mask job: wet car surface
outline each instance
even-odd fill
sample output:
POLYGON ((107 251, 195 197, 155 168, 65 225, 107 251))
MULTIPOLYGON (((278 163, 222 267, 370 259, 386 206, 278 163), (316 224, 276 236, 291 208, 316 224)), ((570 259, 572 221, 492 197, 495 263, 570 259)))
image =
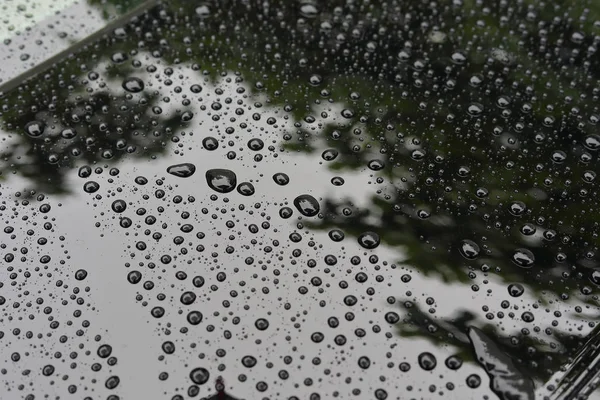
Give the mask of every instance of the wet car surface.
POLYGON ((99 399, 438 399, 594 399, 600 368, 597 332, 599 271, 598 126, 600 4, 529 1, 362 1, 294 2, 222 1, 121 2, 108 0, 63 4, 64 9, 5 41, 1 93, 0 258, 0 399, 80 398, 99 399), (54 28, 63 20, 78 21, 70 28, 54 28))

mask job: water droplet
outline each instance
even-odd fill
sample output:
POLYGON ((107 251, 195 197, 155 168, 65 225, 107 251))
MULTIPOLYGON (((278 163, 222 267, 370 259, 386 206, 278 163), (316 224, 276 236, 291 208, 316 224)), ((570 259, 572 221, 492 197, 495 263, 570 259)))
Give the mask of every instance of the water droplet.
POLYGON ((112 346, 111 346, 107 344, 100 345, 97 351, 97 354, 100 358, 105 359, 109 357, 112 353, 112 346))
POLYGON ((252 368, 253 367, 257 364, 257 360, 255 357, 248 355, 246 356, 244 356, 241 361, 244 366, 248 368, 252 368))
POLYGON ((588 170, 584 172, 583 176, 583 180, 587 183, 591 183, 595 180, 597 175, 594 171, 588 170))
POLYGON ((120 378, 117 376, 112 376, 108 378, 105 383, 105 387, 110 390, 114 389, 118 386, 120 382, 120 378))
POLYGON ((595 151, 597 151, 600 147, 600 136, 596 134, 592 134, 587 136, 584 140, 584 146, 590 150, 595 151))
POLYGON ((70 128, 66 128, 61 131, 61 137, 65 138, 66 139, 71 139, 77 136, 77 131, 74 129, 70 128))
POLYGON ((210 376, 209 372, 205 368, 199 367, 192 370, 189 375, 192 382, 198 385, 202 385, 208 382, 210 376))
POLYGON ((320 75, 316 74, 312 74, 309 79, 309 83, 314 86, 318 86, 319 85, 323 82, 323 78, 320 75))
POLYGON ((467 110, 468 114, 474 117, 478 117, 482 114, 484 110, 484 106, 482 104, 478 103, 472 103, 468 106, 467 110))
POLYGON ((55 370, 54 366, 50 365, 45 365, 42 369, 42 374, 45 376, 49 376, 53 375, 55 370))
POLYGON ((552 153, 551 157, 554 162, 559 164, 564 162, 567 158, 567 154, 563 151, 561 150, 557 150, 552 153))
POLYGON ((590 277, 590 281, 596 285, 600 286, 600 271, 595 270, 591 272, 590 277))
POLYGON ((125 211, 127 207, 127 205, 125 201, 120 199, 113 201, 113 202, 111 206, 112 210, 116 213, 121 213, 125 211))
POLYGON ((382 161, 378 160, 370 160, 368 164, 368 168, 374 171, 378 171, 383 169, 384 168, 384 164, 382 161))
POLYGON ((524 268, 528 268, 532 267, 535 261, 535 258, 533 254, 530 250, 524 248, 520 248, 514 251, 512 258, 513 262, 520 267, 524 268))
POLYGON ((237 192, 245 196, 250 196, 254 194, 255 193, 255 189, 253 185, 251 183, 247 182, 241 182, 237 187, 237 192))
POLYGON ((273 178, 274 182, 281 186, 284 186, 288 184, 290 180, 287 174, 283 173, 277 173, 273 175, 273 178))
POLYGON ((195 326, 201 323, 203 319, 203 314, 199 311, 191 311, 187 314, 186 319, 187 321, 190 325, 195 326))
POLYGON ((87 181, 83 186, 84 191, 87 193, 94 193, 98 191, 100 187, 100 186, 97 182, 93 181, 87 181))
POLYGON ((318 214, 320 210, 320 206, 317 200, 312 196, 307 194, 303 194, 295 198, 293 203, 300 213, 308 217, 312 217, 318 214))
POLYGON ((339 152, 337 150, 333 149, 328 149, 324 151, 323 150, 322 156, 323 160, 327 161, 331 161, 338 157, 339 152))
POLYGON ((511 202, 509 209, 510 213, 515 216, 519 216, 523 214, 526 210, 526 204, 520 201, 516 201, 512 203, 511 202))
POLYGON ((369 358, 365 356, 361 356, 358 360, 358 364, 360 368, 364 369, 368 369, 370 367, 371 363, 370 359, 369 358))
POLYGON ((269 321, 263 318, 260 318, 255 321, 255 326, 259 331, 263 331, 267 329, 269 326, 269 321))
POLYGON ((264 143, 261 139, 255 138, 251 139, 250 139, 247 144, 249 149, 253 150, 254 151, 259 151, 263 149, 264 147, 264 143))
POLYGON ((279 212, 280 217, 284 219, 286 219, 290 218, 293 214, 293 210, 289 207, 282 207, 279 212))
POLYGON ((44 133, 45 125, 42 121, 30 121, 25 125, 24 129, 27 134, 32 137, 38 137, 42 135, 44 133))
POLYGON ((479 375, 475 374, 471 374, 466 378, 466 382, 467 386, 473 389, 478 388, 481 384, 481 379, 479 375))
POLYGON ((358 240, 359 244, 363 247, 367 249, 374 249, 379 246, 380 242, 380 237, 377 233, 369 231, 367 231, 358 236, 358 240))
POLYGON ((76 280, 82 281, 83 280, 87 277, 88 273, 87 271, 83 269, 80 269, 76 271, 75 276, 76 280))
POLYGON ((456 51, 451 55, 451 59, 454 64, 459 65, 463 65, 467 62, 467 58, 466 54, 462 51, 456 51))
POLYGON ((181 164, 176 164, 171 166, 167 168, 167 172, 172 175, 183 178, 186 178, 191 176, 195 173, 196 169, 195 165, 190 163, 183 163, 181 164))
POLYGON ((228 193, 234 190, 237 184, 237 176, 233 171, 225 169, 211 169, 206 172, 206 180, 209 187, 214 190, 220 193, 228 193))
POLYGON ((527 236, 530 236, 535 234, 537 229, 536 229, 535 225, 528 223, 527 223, 523 225, 520 230, 521 233, 527 236))
POLYGON ((428 352, 422 352, 418 357, 418 362, 420 366, 423 370, 429 371, 434 369, 436 367, 437 363, 436 357, 432 354, 428 352))
POLYGON ((210 8, 206 5, 200 5, 195 9, 196 15, 200 17, 201 18, 206 18, 210 16, 211 12, 210 8))
POLYGON ((138 93, 144 90, 144 85, 143 81, 139 78, 135 77, 129 77, 124 80, 122 84, 123 89, 124 89, 129 92, 134 93, 138 93))
POLYGON ((345 236, 345 235, 342 231, 337 229, 332 229, 334 230, 329 231, 328 235, 332 241, 333 240, 335 242, 339 242, 343 240, 345 236))
POLYGON ((318 15, 319 11, 313 4, 309 3, 300 6, 300 13, 303 17, 308 18, 314 18, 318 15))
POLYGON ((453 370, 457 370, 462 366, 463 362, 461 358, 455 355, 451 355, 453 356, 449 356, 445 361, 445 365, 450 369, 453 370))
POLYGON ((491 52, 491 57, 497 61, 503 64, 507 65, 511 64, 515 61, 515 57, 507 51, 503 49, 498 48, 494 48, 491 52))
POLYGON ((218 147, 218 141, 216 138, 208 136, 203 139, 202 144, 204 148, 210 151, 215 151, 218 147))
POLYGON ((516 283, 512 284, 509 284, 507 288, 508 289, 508 293, 513 297, 519 297, 523 294, 525 289, 524 289, 523 285, 516 283))
POLYGON ((466 239, 461 242, 460 248, 460 252, 466 259, 470 259, 471 260, 477 258, 480 252, 480 247, 474 242, 470 240, 466 239))
POLYGON ((339 177, 334 177, 331 179, 331 183, 335 186, 342 186, 345 182, 343 178, 339 177))
POLYGON ((395 312, 389 312, 385 314, 385 320, 390 324, 395 324, 399 322, 400 320, 400 316, 395 312))

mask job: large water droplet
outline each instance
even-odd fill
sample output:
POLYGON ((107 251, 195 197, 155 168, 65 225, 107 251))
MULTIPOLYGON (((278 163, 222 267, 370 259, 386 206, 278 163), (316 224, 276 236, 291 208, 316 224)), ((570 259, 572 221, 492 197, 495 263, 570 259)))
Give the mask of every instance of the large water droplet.
POLYGON ((383 161, 374 159, 368 162, 368 168, 374 171, 378 171, 384 168, 385 165, 383 161))
POLYGON ((474 242, 470 240, 466 239, 462 241, 459 249, 461 254, 466 258, 469 259, 476 259, 480 252, 480 247, 474 242))
POLYGON ((167 172, 172 175, 179 177, 186 178, 191 176, 195 173, 196 169, 195 165, 194 165, 190 163, 184 163, 180 164, 176 164, 171 166, 167 168, 167 172))
POLYGON ((590 150, 595 151, 597 151, 600 147, 600 136, 596 134, 592 134, 587 136, 584 140, 584 146, 590 150))
POLYGON ((206 5, 200 5, 195 9, 196 15, 198 15, 201 19, 206 18, 210 16, 211 12, 210 8, 206 5))
POLYGON ((250 196, 254 194, 255 193, 255 189, 253 185, 251 183, 247 182, 241 182, 237 187, 237 192, 245 196, 250 196))
POLYGON ((29 136, 34 137, 38 137, 42 135, 44 131, 45 127, 45 126, 44 122, 35 120, 37 121, 31 121, 26 124, 24 128, 25 131, 29 136))
POLYGON ((273 178, 274 182, 281 186, 284 186, 288 184, 290 180, 287 174, 283 173, 275 173, 273 176, 273 178))
POLYGON ((428 352, 424 352, 418 355, 418 362, 420 366, 423 370, 429 371, 434 369, 436 367, 437 363, 436 357, 432 354, 428 352))
POLYGON ((517 297, 521 296, 524 292, 525 289, 524 288, 521 284, 515 283, 513 284, 509 284, 507 289, 508 289, 509 294, 513 297, 517 297))
POLYGON ((206 172, 206 178, 208 186, 212 189, 220 193, 228 193, 234 190, 237 184, 237 179, 236 175, 233 171, 225 169, 211 169, 206 172))
POLYGON ((299 196, 294 199, 294 204, 301 214, 308 217, 312 217, 318 214, 319 210, 320 210, 320 206, 317 200, 313 196, 306 194, 304 194, 299 196))
POLYGON ((318 15, 319 11, 318 10, 314 5, 309 3, 310 4, 305 4, 301 5, 300 9, 300 13, 303 17, 308 18, 314 18, 318 15))
POLYGON ((380 237, 377 233, 370 231, 368 231, 363 233, 358 237, 358 241, 361 246, 367 249, 374 249, 379 246, 380 242, 380 237))
POLYGON ((324 150, 322 154, 322 158, 326 161, 331 161, 338 157, 339 152, 335 149, 326 149, 328 150, 324 150))
POLYGON ((246 356, 244 356, 241 361, 244 366, 248 368, 252 368, 253 367, 257 364, 257 360, 255 357, 248 355, 246 356))
POLYGON ((596 285, 600 286, 600 271, 596 271, 595 269, 590 275, 590 281, 596 285))
POLYGON ((100 186, 97 182, 93 181, 87 181, 83 186, 84 191, 87 193, 94 193, 99 190, 100 186))
POLYGON ((519 216, 523 214, 526 210, 526 204, 520 201, 516 201, 512 203, 511 203, 509 207, 509 210, 511 214, 515 216, 519 216))
POLYGON ((524 248, 520 248, 514 251, 512 258, 513 262, 517 265, 523 268, 530 268, 534 264, 535 258, 533 254, 530 250, 524 248))
POLYGON ((123 81, 122 86, 126 91, 133 93, 138 93, 144 90, 144 84, 142 80, 136 77, 130 77, 128 78, 127 78, 123 81))
POLYGON ((468 114, 474 117, 478 117, 482 114, 484 110, 484 106, 482 104, 478 103, 471 103, 467 108, 467 110, 468 114))
POLYGON ((190 373, 190 378, 195 384, 202 385, 206 383, 209 380, 210 376, 209 372, 205 368, 200 367, 193 369, 190 373))
POLYGON ((121 213, 125 211, 127 207, 127 205, 125 201, 121 199, 118 199, 113 202, 111 206, 112 210, 116 213, 121 213))
POLYGON ((450 369, 453 370, 457 370, 461 367, 463 363, 462 359, 455 355, 451 355, 453 356, 449 356, 445 361, 445 365, 450 369))

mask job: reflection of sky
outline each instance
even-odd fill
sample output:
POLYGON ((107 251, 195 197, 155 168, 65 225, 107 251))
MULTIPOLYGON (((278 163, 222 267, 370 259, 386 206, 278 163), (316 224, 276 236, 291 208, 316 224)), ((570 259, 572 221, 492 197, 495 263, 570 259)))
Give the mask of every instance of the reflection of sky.
POLYGON ((4 40, 16 34, 22 34, 25 29, 33 26, 43 20, 55 14, 76 3, 76 0, 66 0, 38 1, 32 0, 28 1, 6 0, 0 7, 2 14, 2 22, 0 25, 0 39, 4 40))
MULTIPOLYGON (((119 162, 120 175, 112 177, 106 172, 88 178, 100 182, 99 201, 81 189, 85 180, 77 177, 76 170, 68 173, 69 197, 49 199, 54 204, 61 202, 63 206, 52 208, 58 231, 67 237, 65 244, 71 258, 64 267, 70 277, 79 267, 87 270, 94 316, 87 314, 96 332, 104 330, 103 341, 112 344, 119 363, 112 370, 122 378, 118 392, 123 398, 170 399, 175 389, 189 386, 188 372, 199 365, 210 370, 212 376, 222 375, 234 395, 258 398, 255 383, 264 379, 270 386, 265 394, 277 399, 293 394, 305 399, 312 391, 331 396, 336 389, 342 398, 370 398, 375 388, 384 387, 392 397, 404 398, 406 387, 412 384, 414 398, 430 398, 429 385, 447 394, 444 384, 451 382, 474 399, 489 393, 487 377, 477 365, 465 364, 458 372, 447 370, 442 361, 456 350, 450 347, 436 348, 423 338, 400 338, 383 317, 390 310, 401 312, 400 303, 408 298, 426 309, 425 298, 434 297, 432 319, 452 316, 465 307, 478 316, 477 324, 487 322, 482 307, 488 304, 490 313, 500 311, 500 302, 508 298, 505 285, 494 275, 477 272, 478 277, 467 285, 454 282, 448 286, 435 274, 425 277, 404 264, 402 249, 382 245, 375 251, 364 251, 351 236, 338 244, 330 240, 325 231, 298 229, 304 240, 292 244, 287 236, 296 229, 298 210, 289 221, 278 216, 280 206, 291 205, 296 195, 308 193, 319 199, 351 199, 354 209, 368 208, 376 187, 372 170, 330 172, 318 151, 313 154, 286 152, 281 148, 282 132, 294 133, 293 121, 277 110, 264 106, 259 111, 250 106, 262 96, 237 95, 233 84, 222 81, 213 86, 179 66, 173 76, 195 106, 193 124, 179 133, 181 140, 166 155, 152 160, 127 159, 119 162), (158 263, 161 254, 177 254, 171 238, 181 234, 177 223, 184 223, 179 214, 186 209, 196 230, 185 239, 193 242, 189 255, 179 254, 174 264, 188 273, 188 281, 177 281, 171 265, 150 270, 136 265, 149 259, 158 263), (249 199, 234 192, 212 199, 203 174, 209 168, 226 168, 236 172, 238 182, 251 181, 257 193, 249 199), (199 297, 194 305, 205 315, 202 323, 185 334, 179 333, 189 308, 180 306, 179 297, 184 290, 193 290, 199 297), (142 206, 155 215, 158 206, 167 208, 151 231, 160 231, 164 237, 159 244, 143 234, 143 218, 133 212, 142 206), (142 225, 142 229, 123 230, 109 205, 118 197, 132 203, 124 214, 142 225), (155 180, 163 178, 168 200, 176 194, 196 197, 195 204, 175 203, 154 198, 155 180), (196 164, 196 175, 187 179, 172 177, 165 172, 169 165, 185 162, 196 164), (126 282, 126 274, 135 267, 157 286, 150 292, 126 282), (421 370, 415 360, 423 350, 436 354, 439 366, 431 373, 421 370), (253 162, 254 153, 245 144, 253 137, 265 141, 262 162, 253 162), (168 297, 161 305, 168 311, 161 321, 149 316, 159 292, 168 297), (179 351, 157 362, 162 341, 172 340, 179 351), (211 152, 201 148, 201 138, 212 135, 220 140, 220 149, 211 152), (342 300, 350 293, 360 300, 352 309, 356 317, 352 322, 343 318, 350 309, 342 300), (466 389, 465 377, 476 372, 484 380, 479 390, 466 389), (240 358, 248 353, 260 359, 252 371, 241 365, 240 358), (291 179, 287 186, 276 185, 271 178, 275 172, 285 172, 291 179), (232 97, 231 105, 215 112, 209 107, 214 100, 232 97), (370 356, 373 365, 363 374, 356 364, 359 356, 370 356), (258 317, 270 320, 268 331, 258 333, 253 324, 258 317), (271 226, 255 235, 249 234, 247 224, 261 225, 267 219, 271 226), (202 289, 193 289, 189 279, 198 273, 207 280, 202 289), (132 258, 137 240, 146 240, 149 250, 132 258), (334 254, 339 262, 325 271, 324 256, 334 254), (312 332, 324 332, 326 340, 318 345, 311 341, 312 332), (340 318, 340 327, 334 330, 326 325, 330 315, 340 318), (333 337, 343 333, 349 341, 342 347, 335 346, 333 337), (408 360, 413 368, 407 374, 398 370, 398 363, 408 360), (332 176, 343 176, 346 184, 337 188, 330 183, 332 176), (202 83, 203 92, 193 95, 188 89, 192 83, 202 83), (144 188, 133 184, 139 174, 150 180, 144 188), (363 285, 355 281, 356 272, 365 272, 369 278, 363 285), (290 371, 290 379, 283 381, 277 378, 278 369, 290 371), (324 281, 318 289, 309 282, 316 275, 324 281), (364 260, 356 267, 348 261, 356 254, 364 260), (170 373, 166 383, 156 379, 162 370, 170 373), (362 340, 353 334, 357 327, 368 332, 362 340), (380 260, 375 266, 367 261, 370 254, 377 254, 380 260), (412 281, 404 284, 399 277, 406 272, 412 275, 412 281), (207 248, 201 255, 192 249, 201 242, 207 248), (216 281, 217 272, 227 273, 225 282, 216 281), (148 306, 135 301, 136 293, 141 293, 148 306), (310 257, 318 261, 314 270, 306 265, 310 257), (389 295, 398 299, 394 307, 385 302, 389 295), (265 124, 269 115, 278 119, 274 126, 265 124), (292 249, 302 249, 302 257, 291 257, 292 249), (236 150, 237 158, 230 161, 224 154, 236 150), (290 366, 282 362, 287 354, 295 359, 290 366), (171 323, 172 335, 165 336, 165 323, 171 323), (225 328, 234 333, 231 339, 222 338, 225 328), (199 230, 207 234, 202 241, 193 236, 199 230), (356 397, 349 392, 359 387, 364 395, 356 397), (233 111, 240 106, 246 114, 237 117, 233 111), (225 349, 225 357, 216 357, 215 349, 225 349), (297 291, 301 285, 310 289, 305 296, 297 291), (237 127, 232 135, 224 133, 227 126, 237 127), (256 262, 249 266, 243 261, 251 255, 256 262), (253 121, 252 112, 260 112, 261 121, 253 121), (350 286, 344 290, 338 286, 343 278, 350 286), (249 379, 243 383, 236 378, 243 372, 249 379), (302 382, 309 377, 315 381, 309 388, 302 382), (227 244, 236 249, 231 255, 224 251, 227 244), (226 220, 234 221, 236 228, 226 228, 226 220), (311 363, 316 356, 323 361, 317 367, 311 363), (480 290, 474 293, 469 285, 478 283, 480 290), (373 325, 381 325, 381 333, 372 332, 373 325), (368 287, 376 289, 373 296, 365 294, 368 287), (212 333, 205 329, 210 323, 217 327, 212 333), (234 317, 241 317, 240 325, 231 324, 234 317), (237 298, 230 297, 231 289, 240 292, 237 298), (265 252, 266 245, 275 247, 272 253, 265 252), (219 364, 227 366, 223 372, 216 371, 219 364), (238 127, 242 121, 249 125, 245 130, 238 127), (212 120, 214 114, 221 115, 218 123, 212 120), (232 304, 227 309, 221 304, 227 300, 232 304), (218 291, 210 291, 210 285, 218 285, 218 291), (376 282, 376 275, 383 276, 383 282, 376 282), (215 86, 224 91, 215 95, 215 86), (167 228, 157 229, 165 221, 167 228)), ((534 298, 527 289, 524 296, 512 300, 516 319, 495 320, 504 336, 522 329, 521 314, 526 309, 535 313, 535 326, 549 326, 557 309, 564 314, 557 329, 572 329, 583 335, 591 329, 571 312, 578 299, 574 298, 566 303, 534 298), (542 300, 538 309, 531 307, 542 300)), ((135 74, 160 92, 168 89, 141 68, 135 74)), ((160 104, 166 114, 176 109, 181 99, 169 89, 170 103, 160 104)), ((15 191, 31 185, 12 174, 5 185, 15 191)), ((121 90, 119 82, 110 82, 116 94, 121 90)), ((339 113, 337 105, 328 105, 331 113, 339 113)), ((32 360, 36 372, 43 361, 32 360)), ((212 384, 205 387, 201 395, 212 389, 212 384)))
POLYGON ((106 17, 111 19, 125 11, 106 5, 102 8, 90 6, 86 0, 32 0, 28 1, 4 0, 0 5, 1 20, 0 27, 0 41, 10 40, 9 44, 5 43, 0 55, 1 66, 0 71, 0 84, 8 81, 27 71, 104 27, 107 23, 106 17))

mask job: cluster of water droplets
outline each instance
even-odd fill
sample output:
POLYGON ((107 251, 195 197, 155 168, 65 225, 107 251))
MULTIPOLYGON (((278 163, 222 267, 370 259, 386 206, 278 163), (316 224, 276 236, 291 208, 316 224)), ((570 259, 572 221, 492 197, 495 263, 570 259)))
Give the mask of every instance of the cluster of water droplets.
MULTIPOLYGON (((289 8, 282 4, 249 11, 175 2, 137 17, 53 69, 13 93, 3 94, 3 129, 8 133, 2 156, 3 169, 57 194, 71 190, 69 178, 77 172, 75 191, 85 199, 101 238, 118 237, 121 277, 128 285, 127 298, 147 314, 158 374, 165 395, 175 400, 213 393, 212 381, 219 376, 235 377, 224 388, 269 398, 388 398, 444 396, 460 387, 476 398, 490 389, 502 398, 532 398, 535 384, 551 375, 595 324, 584 313, 597 311, 600 276, 596 259, 598 227, 595 183, 600 137, 596 132, 599 90, 591 77, 597 40, 574 30, 568 38, 551 38, 549 32, 567 21, 548 18, 534 6, 453 2, 449 6, 387 3, 347 2, 342 5, 307 2, 289 8), (550 72, 539 76, 514 46, 542 55, 550 72), (506 32, 487 29, 490 14, 506 32), (516 13, 523 23, 511 29, 509 20, 516 13), (578 75, 554 64, 580 67, 578 75), (446 345, 439 351, 426 340, 446 345), (462 32, 481 32, 466 40, 462 32), (519 46, 503 39, 510 33, 519 46), (536 372, 531 380, 521 369, 536 372), (456 307, 469 309, 455 316, 456 307)), ((56 205, 41 197, 22 200, 9 193, 2 206, 6 238, 1 244, 6 268, 0 301, 8 329, 1 332, 9 347, 22 348, 21 336, 31 340, 31 351, 13 351, 1 371, 6 390, 30 396, 37 374, 67 382, 67 392, 91 391, 99 380, 109 392, 121 387, 119 378, 108 371, 116 362, 111 346, 91 335, 82 314, 94 308, 87 283, 92 272, 84 266, 69 265, 68 255, 48 216, 56 205), (40 364, 38 358, 61 360, 61 367, 85 364, 95 373, 88 383, 72 383, 56 361, 40 364), (38 368, 20 367, 28 356, 38 368)), ((587 27, 585 11, 578 20, 587 27)))

